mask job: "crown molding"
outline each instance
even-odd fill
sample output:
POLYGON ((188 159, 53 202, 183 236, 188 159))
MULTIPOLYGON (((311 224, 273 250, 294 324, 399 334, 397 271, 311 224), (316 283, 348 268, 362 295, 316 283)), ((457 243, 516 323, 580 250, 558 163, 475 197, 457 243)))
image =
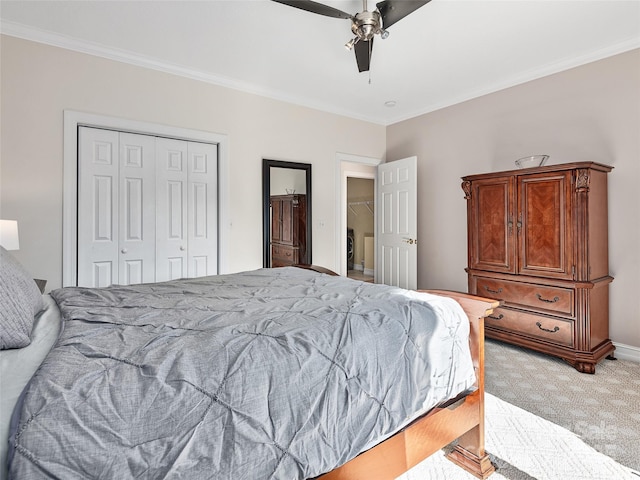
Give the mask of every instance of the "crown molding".
POLYGON ((337 108, 333 105, 325 104, 255 84, 208 73, 128 51, 86 41, 2 19, 0 23, 0 33, 6 35, 49 45, 128 64, 158 71, 284 102, 380 125, 387 126, 506 89, 625 52, 640 48, 640 37, 634 37, 618 43, 580 56, 566 58, 523 73, 479 89, 467 91, 453 97, 445 98, 441 101, 397 117, 369 117, 353 111, 337 108))
POLYGON ((387 126, 426 114, 496 92, 574 68, 619 54, 640 48, 640 35, 626 40, 608 47, 597 50, 581 56, 566 58, 560 61, 548 64, 536 69, 530 70, 519 75, 508 78, 501 82, 490 85, 480 89, 465 92, 458 96, 449 98, 443 101, 409 113, 403 116, 396 117, 386 123, 387 126))
POLYGON ((1 19, 0 24, 0 33, 6 35, 111 60, 211 84, 292 104, 377 124, 384 125, 384 120, 377 118, 370 118, 352 111, 337 108, 332 105, 312 101, 280 91, 266 88, 260 85, 236 80, 228 77, 208 73, 124 50, 78 39, 68 36, 1 19))

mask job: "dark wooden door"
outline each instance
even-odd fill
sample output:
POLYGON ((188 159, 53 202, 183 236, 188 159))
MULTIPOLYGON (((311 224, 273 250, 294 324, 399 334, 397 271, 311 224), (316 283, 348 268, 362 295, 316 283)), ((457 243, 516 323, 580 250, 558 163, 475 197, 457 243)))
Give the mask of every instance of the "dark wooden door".
POLYGON ((271 243, 277 243, 281 242, 282 232, 282 200, 278 198, 271 197, 271 213, 272 217, 271 222, 271 243))
POLYGON ((293 199, 290 197, 286 197, 282 199, 282 216, 281 220, 282 226, 282 230, 280 242, 284 244, 290 245, 294 245, 294 220, 295 222, 293 207, 293 199))
POLYGON ((518 177, 518 195, 519 201, 517 225, 518 229, 519 255, 518 273, 537 276, 572 279, 573 255, 571 236, 571 171, 557 173, 524 175, 518 177))
POLYGON ((515 227, 515 182, 512 176, 500 177, 476 180, 472 183, 471 208, 468 227, 470 237, 470 268, 475 269, 508 273, 515 273, 516 269, 515 227))

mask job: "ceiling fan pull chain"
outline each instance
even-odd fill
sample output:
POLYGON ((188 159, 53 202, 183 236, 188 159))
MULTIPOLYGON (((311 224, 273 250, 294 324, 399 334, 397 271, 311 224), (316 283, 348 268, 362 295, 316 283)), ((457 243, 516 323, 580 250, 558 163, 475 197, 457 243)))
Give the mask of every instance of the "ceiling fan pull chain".
MULTIPOLYGON (((368 43, 369 61, 369 65, 371 60, 372 54, 372 50, 373 40, 372 40, 368 43)), ((368 82, 370 86, 371 84, 371 70, 369 67, 368 71, 368 75, 369 77, 368 82)), ((365 2, 366 4, 366 0, 362 0, 365 2)))

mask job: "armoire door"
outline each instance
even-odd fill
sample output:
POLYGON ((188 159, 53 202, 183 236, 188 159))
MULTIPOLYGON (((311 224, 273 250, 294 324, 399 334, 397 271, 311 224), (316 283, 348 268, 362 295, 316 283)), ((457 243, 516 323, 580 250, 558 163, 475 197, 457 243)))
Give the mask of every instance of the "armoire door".
POLYGON ((278 198, 271 197, 270 201, 271 203, 271 243, 280 243, 282 240, 282 224, 283 220, 282 215, 282 199, 278 198))
POLYGON ((507 273, 516 273, 516 239, 515 187, 513 177, 501 177, 477 180, 473 182, 472 187, 468 226, 469 250, 470 254, 469 267, 473 269, 507 273))
POLYGON ((290 197, 281 199, 281 235, 280 242, 289 245, 294 245, 294 224, 296 220, 294 208, 297 208, 297 199, 290 197))
POLYGON ((572 268, 574 264, 571 234, 571 171, 551 173, 518 176, 518 191, 519 205, 518 209, 519 261, 518 273, 531 275, 564 279, 573 279, 572 268))
POLYGON ((78 196, 78 286, 102 287, 117 283, 122 284, 133 284, 155 281, 155 137, 85 127, 80 127, 79 135, 78 196))

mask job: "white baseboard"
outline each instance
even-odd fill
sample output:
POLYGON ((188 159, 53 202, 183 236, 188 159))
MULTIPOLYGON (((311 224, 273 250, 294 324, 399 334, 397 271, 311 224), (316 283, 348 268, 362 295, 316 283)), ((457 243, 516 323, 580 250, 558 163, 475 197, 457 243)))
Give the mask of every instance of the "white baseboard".
POLYGON ((364 272, 363 270, 364 275, 369 276, 374 276, 374 272, 375 273, 373 269, 365 268, 364 267, 364 272))
POLYGON ((353 269, 353 270, 362 272, 364 268, 362 265, 358 264, 354 264, 353 269))
POLYGON ((632 361, 640 363, 640 348, 633 346, 618 343, 614 342, 615 349, 614 356, 619 359, 632 361))

